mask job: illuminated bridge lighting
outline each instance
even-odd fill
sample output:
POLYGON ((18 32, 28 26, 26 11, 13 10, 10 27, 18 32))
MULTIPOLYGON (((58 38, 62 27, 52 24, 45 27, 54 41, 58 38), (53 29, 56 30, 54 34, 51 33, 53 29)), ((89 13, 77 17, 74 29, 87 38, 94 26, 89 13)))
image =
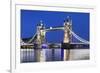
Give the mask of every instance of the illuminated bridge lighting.
POLYGON ((48 54, 51 54, 50 61, 56 61, 59 59, 55 58, 55 57, 56 52, 54 52, 60 50, 60 55, 56 55, 57 56, 61 56, 59 60, 62 61, 66 60, 66 61, 70 59, 70 55, 71 55, 70 51, 75 49, 79 49, 86 50, 90 48, 90 46, 89 41, 86 40, 77 35, 74 31, 72 31, 72 21, 68 16, 66 21, 64 21, 64 25, 63 26, 53 27, 45 28, 43 23, 41 20, 40 23, 38 24, 41 24, 37 26, 37 31, 34 36, 25 43, 25 42, 21 40, 21 45, 20 47, 22 51, 26 53, 26 55, 25 62, 29 62, 29 58, 31 62, 31 58, 32 58, 32 61, 37 62, 48 61, 48 54), (48 43, 45 38, 45 36, 46 32, 55 31, 57 30, 63 30, 64 32, 63 42, 59 43, 48 43), (81 42, 78 43, 74 43, 70 41, 72 37, 72 35, 79 41, 81 42), (34 61, 32 57, 30 58, 30 53, 32 53, 32 55, 34 55, 34 61), (49 49, 49 53, 48 51, 49 49))

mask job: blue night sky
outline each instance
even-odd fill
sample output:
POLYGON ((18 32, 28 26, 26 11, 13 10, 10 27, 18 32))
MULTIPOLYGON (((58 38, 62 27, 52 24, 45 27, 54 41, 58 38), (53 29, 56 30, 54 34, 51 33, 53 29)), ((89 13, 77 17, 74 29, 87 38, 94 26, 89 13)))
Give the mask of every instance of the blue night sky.
MULTIPOLYGON (((28 10, 21 10, 21 38, 29 38, 33 36, 36 32, 36 26, 40 21, 41 20, 42 20, 44 25, 46 26, 44 27, 50 27, 63 26, 63 23, 66 18, 68 17, 66 16, 70 16, 72 20, 72 30, 78 35, 82 38, 89 41, 89 24, 90 24, 89 22, 90 18, 89 20, 90 14, 88 13, 72 12, 60 12, 56 11, 58 12, 54 11, 44 11, 28 10)), ((64 34, 62 30, 58 30, 58 31, 47 32, 46 37, 47 41, 50 42, 62 42, 63 40, 63 34, 64 34)))

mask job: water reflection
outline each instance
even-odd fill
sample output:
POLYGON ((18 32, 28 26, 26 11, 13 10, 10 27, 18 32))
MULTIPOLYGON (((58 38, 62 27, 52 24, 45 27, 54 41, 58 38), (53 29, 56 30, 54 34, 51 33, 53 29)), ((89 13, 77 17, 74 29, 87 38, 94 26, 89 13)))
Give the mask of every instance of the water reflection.
MULTIPOLYGON (((63 61, 63 52, 62 51, 64 50, 60 49, 43 49, 43 52, 45 52, 45 61, 49 62, 50 61, 63 61)), ((76 49, 74 50, 70 50, 70 59, 68 60, 85 60, 89 59, 89 49, 76 49)), ((35 58, 36 59, 34 52, 36 50, 32 49, 21 49, 20 53, 21 57, 20 55, 21 63, 34 62, 36 62, 35 58)))

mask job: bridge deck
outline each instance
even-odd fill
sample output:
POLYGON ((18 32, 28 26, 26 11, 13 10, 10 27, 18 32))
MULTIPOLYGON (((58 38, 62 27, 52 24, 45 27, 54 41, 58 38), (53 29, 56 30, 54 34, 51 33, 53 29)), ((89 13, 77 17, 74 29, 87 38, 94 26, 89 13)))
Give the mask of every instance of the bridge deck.
MULTIPOLYGON (((43 46, 42 48, 47 49, 89 49, 90 45, 89 47, 89 44, 69 44, 63 43, 61 44, 49 44, 48 47, 43 46)), ((21 45, 21 49, 39 49, 35 47, 37 46, 31 45, 21 45)))

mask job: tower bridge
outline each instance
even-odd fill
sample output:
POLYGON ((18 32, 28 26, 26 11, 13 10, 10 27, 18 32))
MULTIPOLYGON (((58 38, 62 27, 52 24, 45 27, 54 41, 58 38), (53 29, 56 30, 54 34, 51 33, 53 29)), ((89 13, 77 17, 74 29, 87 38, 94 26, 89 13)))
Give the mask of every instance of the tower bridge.
POLYGON ((89 41, 86 40, 82 38, 72 31, 72 21, 69 17, 69 15, 65 21, 64 20, 64 25, 62 26, 55 27, 45 28, 41 20, 40 22, 37 26, 37 31, 33 37, 26 43, 23 43, 25 42, 21 40, 22 44, 21 42, 21 49, 27 49, 25 48, 30 49, 35 49, 35 53, 34 51, 36 57, 36 61, 41 62, 41 61, 45 61, 45 54, 44 56, 45 52, 43 52, 44 47, 46 49, 47 48, 52 49, 56 49, 61 48, 59 49, 64 49, 64 53, 63 58, 64 61, 69 60, 70 49, 89 49, 89 41), (57 30, 63 30, 64 32, 63 42, 59 43, 53 43, 55 44, 51 43, 48 43, 45 38, 45 36, 46 32, 55 31, 57 30), (79 43, 75 43, 71 42, 72 36, 72 35, 77 39, 81 42, 79 43), (47 44, 45 46, 42 44, 47 44))

